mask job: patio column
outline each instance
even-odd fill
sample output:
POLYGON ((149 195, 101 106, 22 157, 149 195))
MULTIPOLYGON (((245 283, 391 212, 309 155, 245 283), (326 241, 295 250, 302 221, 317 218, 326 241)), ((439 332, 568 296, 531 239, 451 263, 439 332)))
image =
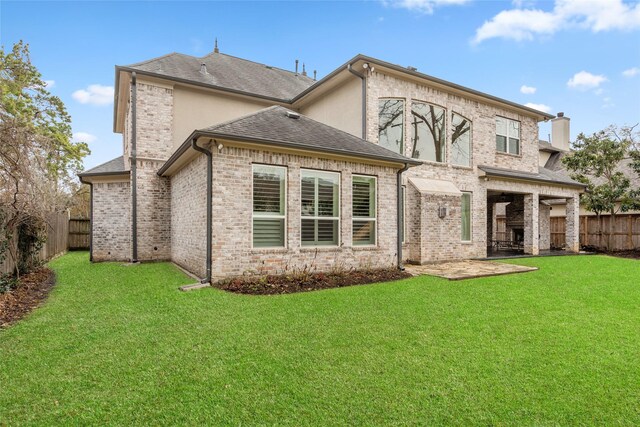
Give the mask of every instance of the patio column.
POLYGON ((494 231, 496 226, 495 215, 495 203, 487 202, 487 240, 486 245, 487 247, 491 246, 492 239, 494 241, 494 231))
POLYGON ((539 193, 533 193, 524 195, 524 250, 525 254, 538 255, 539 253, 539 193))
POLYGON ((580 245, 579 244, 579 215, 580 211, 579 206, 579 197, 567 198, 566 209, 566 223, 565 232, 566 250, 574 252, 579 252, 580 245))

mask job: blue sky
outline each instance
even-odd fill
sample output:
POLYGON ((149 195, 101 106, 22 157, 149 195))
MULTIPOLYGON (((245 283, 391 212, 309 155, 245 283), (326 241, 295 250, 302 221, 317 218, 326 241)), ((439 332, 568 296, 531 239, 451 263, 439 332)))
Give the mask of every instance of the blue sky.
MULTIPOLYGON (((591 133, 613 124, 624 125, 640 122, 640 3, 620 0, 586 1, 582 0, 526 1, 425 0, 325 2, 130 2, 118 1, 54 2, 0 1, 0 42, 6 49, 20 39, 29 42, 33 61, 51 85, 51 92, 61 97, 72 116, 74 133, 89 142, 92 153, 84 163, 89 168, 122 154, 121 135, 112 133, 114 66, 130 64, 175 51, 200 56, 210 52, 217 36, 221 52, 287 69, 293 69, 296 57, 306 63, 308 72, 317 69, 319 79, 359 52, 401 65, 417 67, 419 71, 523 104, 534 104, 553 113, 562 111, 571 118, 572 139, 580 132, 591 133)), ((548 124, 541 123, 541 137, 545 140, 550 130, 548 124)))

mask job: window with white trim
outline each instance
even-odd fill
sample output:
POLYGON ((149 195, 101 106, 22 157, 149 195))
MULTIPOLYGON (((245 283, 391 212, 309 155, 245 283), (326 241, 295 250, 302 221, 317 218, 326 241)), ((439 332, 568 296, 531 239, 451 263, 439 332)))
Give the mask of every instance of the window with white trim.
POLYGON ((520 122, 502 117, 497 116, 496 119, 496 147, 497 151, 513 154, 520 154, 520 122))
POLYGON ((301 170, 301 242, 303 246, 335 246, 339 245, 340 185, 340 173, 306 170, 301 170))
POLYGON ((461 198, 461 240, 465 242, 471 242, 471 236, 472 224, 471 220, 472 210, 472 193, 468 192, 463 192, 461 198))
POLYGON ((253 164, 253 222, 252 226, 253 238, 253 247, 285 247, 286 201, 286 167, 253 164))
POLYGON ((360 176, 354 175, 352 178, 352 207, 353 215, 352 234, 352 241, 354 246, 369 245, 376 245, 376 239, 376 177, 368 176, 360 176))

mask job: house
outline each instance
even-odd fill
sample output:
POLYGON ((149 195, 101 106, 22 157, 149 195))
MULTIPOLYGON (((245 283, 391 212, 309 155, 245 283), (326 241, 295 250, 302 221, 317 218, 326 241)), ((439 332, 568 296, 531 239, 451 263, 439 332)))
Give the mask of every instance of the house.
POLYGON ((406 68, 359 54, 317 82, 303 72, 284 70, 223 54, 217 49, 201 58, 176 53, 115 69, 114 131, 123 134, 123 156, 80 174, 81 180, 92 185, 92 234, 91 257, 93 261, 119 260, 134 261, 171 260, 208 281, 251 272, 262 274, 305 268, 316 269, 390 267, 406 262, 421 263, 444 260, 486 257, 493 244, 495 204, 509 202, 508 216, 513 238, 526 253, 536 254, 548 247, 549 213, 544 200, 561 198, 567 202, 567 250, 578 251, 578 199, 584 186, 539 165, 538 122, 557 118, 536 110, 406 68))

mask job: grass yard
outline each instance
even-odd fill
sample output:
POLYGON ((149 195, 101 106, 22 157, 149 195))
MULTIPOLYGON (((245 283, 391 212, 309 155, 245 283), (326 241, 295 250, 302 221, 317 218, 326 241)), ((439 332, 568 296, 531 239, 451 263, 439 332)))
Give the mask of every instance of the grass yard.
POLYGON ((640 425, 640 261, 599 256, 518 259, 516 263, 541 267, 537 272, 454 282, 427 276, 388 283, 278 296, 244 296, 211 289, 182 293, 176 287, 192 281, 168 263, 126 266, 116 263, 90 264, 86 253, 71 253, 50 263, 59 280, 47 303, 18 324, 0 333, 0 425, 138 424, 311 425, 437 424, 512 425, 640 425))

